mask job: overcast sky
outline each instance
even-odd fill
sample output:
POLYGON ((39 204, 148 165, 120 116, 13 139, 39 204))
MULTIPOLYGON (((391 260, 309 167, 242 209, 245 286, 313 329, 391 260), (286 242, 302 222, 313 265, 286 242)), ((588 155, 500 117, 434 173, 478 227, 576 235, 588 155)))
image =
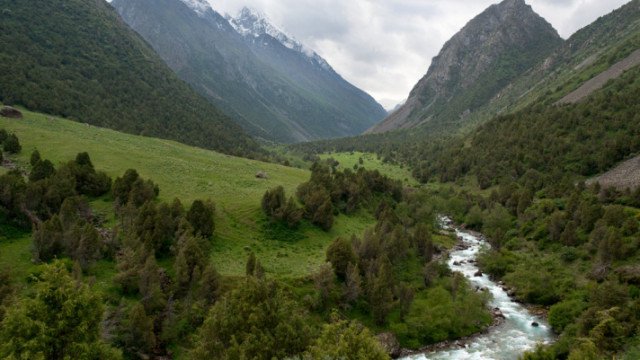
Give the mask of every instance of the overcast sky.
MULTIPOLYGON (((244 5, 266 14, 272 22, 325 58, 343 78, 369 93, 386 108, 391 108, 406 98, 412 88, 426 72, 432 59, 446 42, 470 20, 489 6, 501 0, 208 0, 217 12, 235 16, 244 5)), ((629 0, 524 0, 539 14, 552 24, 563 38, 567 38, 577 30, 626 3, 629 0)))

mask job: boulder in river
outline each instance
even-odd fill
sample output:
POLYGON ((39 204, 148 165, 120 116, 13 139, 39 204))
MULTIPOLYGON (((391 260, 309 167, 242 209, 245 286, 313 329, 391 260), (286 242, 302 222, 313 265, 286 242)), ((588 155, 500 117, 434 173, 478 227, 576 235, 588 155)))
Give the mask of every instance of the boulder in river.
POLYGON ((484 274, 479 270, 474 273, 474 277, 480 277, 484 274))
POLYGON ((531 326, 534 327, 539 327, 539 323, 534 321, 534 322, 531 323, 531 326))

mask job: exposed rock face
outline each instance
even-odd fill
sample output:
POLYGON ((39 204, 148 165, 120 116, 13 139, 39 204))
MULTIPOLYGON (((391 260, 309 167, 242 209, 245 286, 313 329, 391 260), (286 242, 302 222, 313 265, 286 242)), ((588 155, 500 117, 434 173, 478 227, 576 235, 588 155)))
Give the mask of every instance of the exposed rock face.
POLYGON ((22 113, 18 110, 10 106, 4 106, 0 111, 0 115, 3 117, 10 118, 14 118, 19 119, 23 118, 23 117, 22 113))
POLYGON ((446 43, 438 55, 433 60, 427 73, 412 90, 406 103, 381 122, 367 132, 378 133, 390 130, 411 128, 430 121, 447 121, 462 120, 480 106, 487 102, 500 90, 516 77, 549 55, 562 41, 557 32, 550 24, 538 15, 522 0, 506 0, 497 5, 493 5, 469 22, 465 27, 446 43))
POLYGON ((384 349, 386 351, 387 351, 392 358, 397 358, 401 352, 401 348, 399 343, 396 337, 393 333, 389 332, 383 332, 376 336, 378 340, 384 349))

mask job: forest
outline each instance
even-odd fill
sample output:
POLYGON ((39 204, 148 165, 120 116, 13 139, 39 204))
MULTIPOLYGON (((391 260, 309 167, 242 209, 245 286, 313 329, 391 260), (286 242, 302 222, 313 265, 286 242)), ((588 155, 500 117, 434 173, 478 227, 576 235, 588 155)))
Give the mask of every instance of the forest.
POLYGON ((0 13, 0 43, 4 44, 0 57, 0 101, 7 105, 16 105, 81 122, 134 134, 171 139, 229 154, 261 157, 262 151, 255 141, 238 125, 177 77, 142 38, 126 26, 115 10, 105 2, 88 3, 82 0, 60 1, 26 1, 11 0, 3 3, 3 9, 0 13))
MULTIPOLYGON (((422 194, 403 192, 400 182, 366 169, 340 171, 325 164, 313 164, 308 182, 300 184, 294 197, 287 199, 282 186, 266 191, 260 204, 265 218, 279 229, 295 228, 304 220, 325 231, 330 228, 335 214, 369 210, 376 217, 375 227, 349 238, 336 237, 326 250, 326 263, 306 277, 290 279, 269 278, 255 252, 247 256, 245 277, 221 275, 208 255, 215 240, 215 203, 210 199, 195 200, 186 208, 178 198, 168 203, 156 200, 161 190, 152 180, 142 178, 134 168, 113 179, 95 168, 88 152, 78 153, 75 159, 56 166, 36 150, 30 155, 26 178, 19 167, 0 176, 0 205, 4 236, 32 231, 31 253, 38 269, 30 275, 28 290, 18 289, 10 268, 2 267, 0 342, 0 354, 6 358, 127 358, 170 355, 180 358, 249 358, 264 359, 281 358, 322 359, 332 357, 387 359, 388 354, 372 335, 383 330, 395 332, 402 346, 413 347, 475 333, 491 321, 484 294, 473 291, 465 278, 451 272, 442 261, 443 244, 452 240, 434 234, 438 227, 433 210, 422 194), (97 198, 111 203, 116 226, 106 228, 104 217, 95 213, 91 206, 97 198), (96 271, 106 265, 115 269, 106 293, 96 284, 96 271), (68 331, 68 326, 85 331, 78 333, 68 331)), ((18 137, 1 130, 4 152, 21 152, 18 137)))

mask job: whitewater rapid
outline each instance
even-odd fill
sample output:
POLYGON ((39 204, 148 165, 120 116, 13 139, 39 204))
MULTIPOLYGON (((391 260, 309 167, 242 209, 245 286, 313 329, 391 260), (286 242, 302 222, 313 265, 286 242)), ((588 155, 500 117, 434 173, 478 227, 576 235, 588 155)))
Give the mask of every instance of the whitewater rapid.
MULTIPOLYGON (((551 328, 545 320, 533 315, 523 306, 513 301, 499 285, 490 280, 486 274, 479 276, 474 276, 479 270, 473 261, 483 246, 488 246, 485 241, 470 233, 455 229, 456 236, 461 237, 469 247, 463 250, 452 251, 449 255, 448 263, 451 269, 462 273, 468 278, 474 287, 485 288, 493 295, 489 305, 493 308, 499 308, 506 319, 503 323, 489 329, 488 333, 476 336, 463 347, 452 348, 406 357, 402 360, 434 360, 438 359, 465 360, 515 360, 526 351, 535 348, 537 344, 548 344, 554 341, 554 335, 551 328), (537 327, 532 325, 535 321, 538 325, 537 327)), ((448 219, 442 219, 445 227, 450 229, 447 223, 448 219)))

